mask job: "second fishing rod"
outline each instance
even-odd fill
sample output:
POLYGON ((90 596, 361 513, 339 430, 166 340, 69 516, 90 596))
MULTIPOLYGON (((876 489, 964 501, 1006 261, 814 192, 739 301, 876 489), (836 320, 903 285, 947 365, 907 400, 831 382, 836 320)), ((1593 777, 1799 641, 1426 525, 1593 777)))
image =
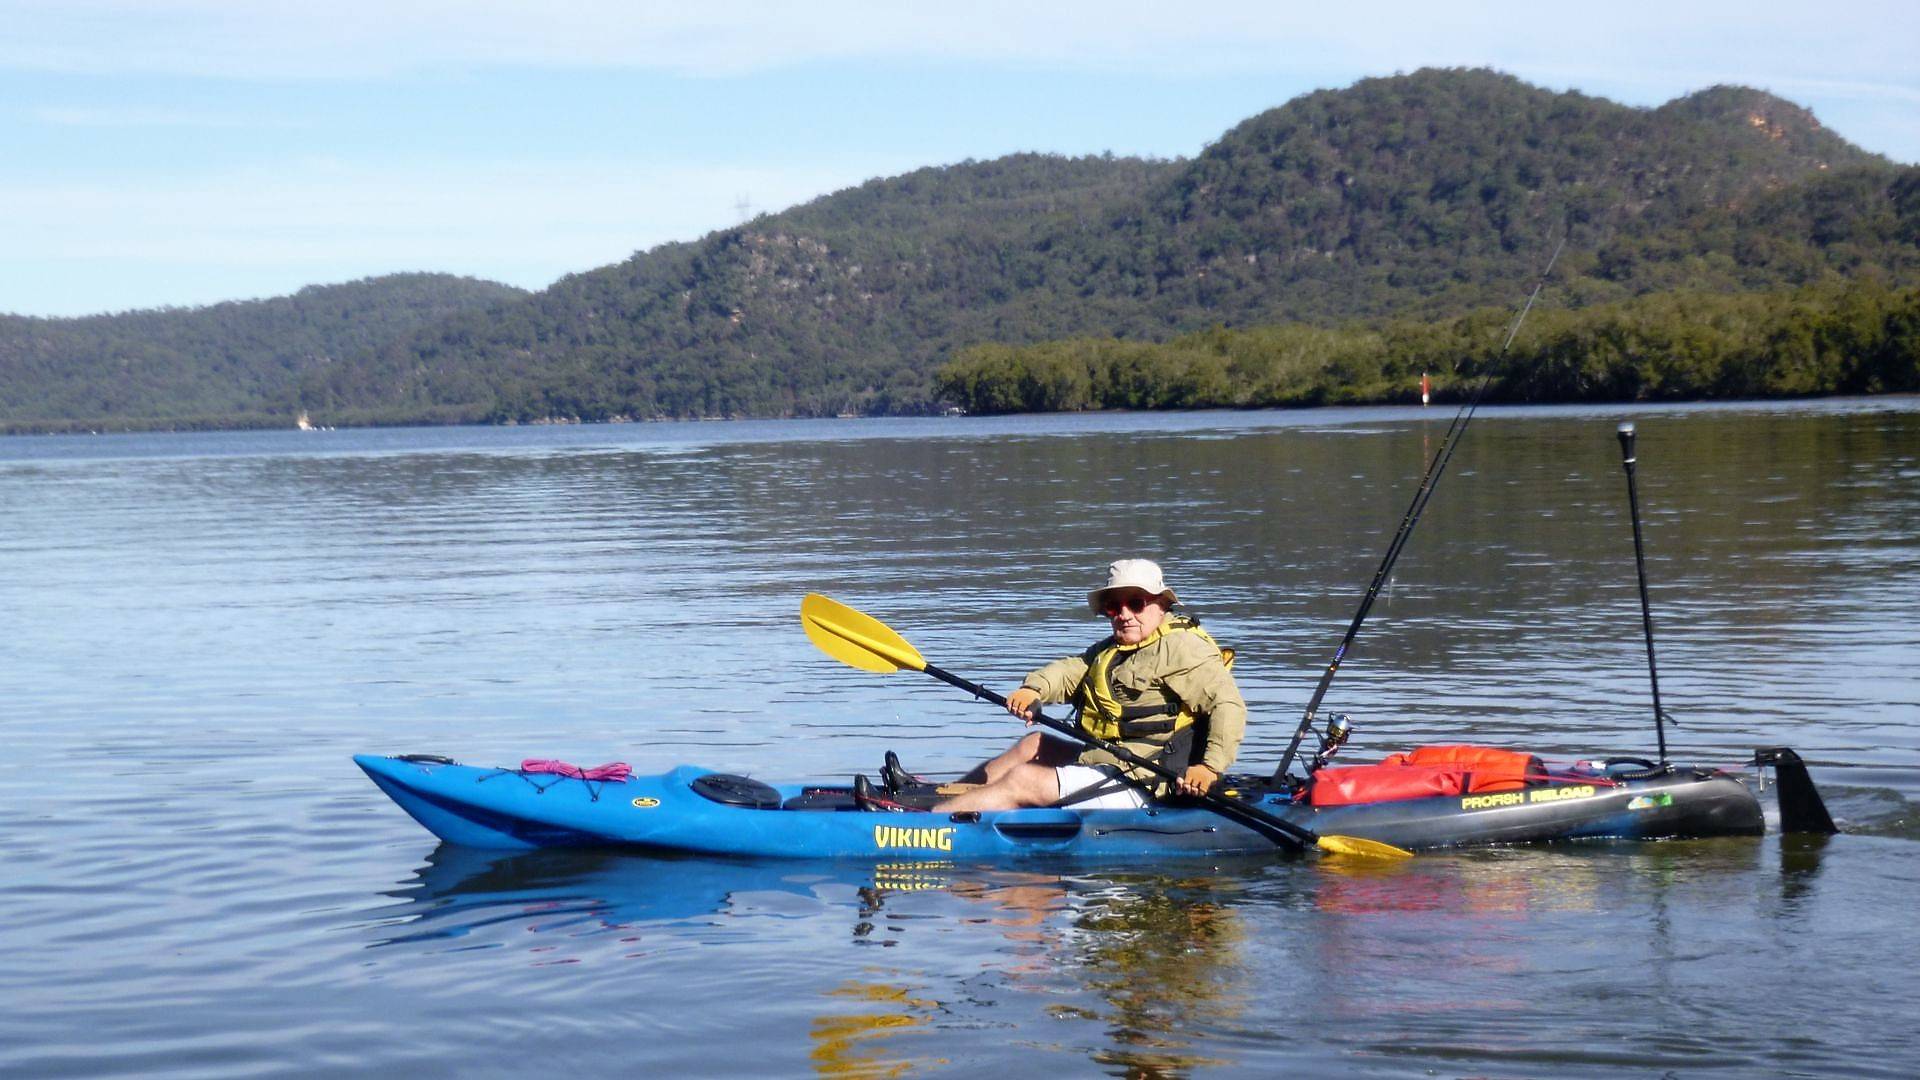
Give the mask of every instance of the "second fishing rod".
POLYGON ((1286 781, 1303 739, 1312 729, 1320 707, 1341 664, 1351 648, 1382 587, 1389 579, 1394 565, 1430 499, 1450 459, 1507 352, 1548 279, 1567 240, 1563 236, 1515 318, 1494 361, 1489 363, 1473 394, 1455 414, 1420 483, 1342 641, 1321 678, 1274 774, 1275 781, 1286 781))

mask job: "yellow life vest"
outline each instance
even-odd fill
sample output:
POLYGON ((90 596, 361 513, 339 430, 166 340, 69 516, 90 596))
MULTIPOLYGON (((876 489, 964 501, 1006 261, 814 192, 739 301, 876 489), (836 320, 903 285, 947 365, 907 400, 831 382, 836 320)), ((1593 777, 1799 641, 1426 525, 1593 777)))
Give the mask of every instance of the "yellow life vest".
POLYGON ((1184 615, 1169 615, 1151 635, 1135 645, 1120 645, 1111 638, 1097 647, 1088 658, 1088 671, 1076 693, 1080 726, 1092 736, 1109 741, 1176 733, 1191 726, 1197 718, 1176 698, 1153 705, 1121 705, 1112 679, 1115 666, 1147 646, 1172 633, 1190 633, 1199 636, 1218 652, 1224 665, 1231 669, 1234 653, 1231 648, 1222 648, 1195 620, 1184 615))

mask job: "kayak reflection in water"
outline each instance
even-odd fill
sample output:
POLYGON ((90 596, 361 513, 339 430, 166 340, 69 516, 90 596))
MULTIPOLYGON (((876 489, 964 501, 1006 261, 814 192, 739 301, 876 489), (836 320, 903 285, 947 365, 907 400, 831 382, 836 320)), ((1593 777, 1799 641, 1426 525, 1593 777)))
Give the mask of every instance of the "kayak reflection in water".
POLYGON ((1179 601, 1154 561, 1124 558, 1110 564, 1105 584, 1088 593, 1088 608, 1109 620, 1113 633, 1078 656, 1059 659, 1029 674, 1007 701, 1007 711, 1031 723, 1036 705, 1071 702, 1079 711, 1080 729, 1181 774, 1172 785, 1140 767, 1129 769, 1111 753, 1034 732, 960 779, 978 786, 934 805, 936 813, 1058 805, 1092 809, 1134 808, 1173 792, 1198 796, 1210 790, 1233 762, 1246 727, 1246 706, 1229 670, 1232 650, 1223 650, 1195 619, 1170 611, 1179 601))

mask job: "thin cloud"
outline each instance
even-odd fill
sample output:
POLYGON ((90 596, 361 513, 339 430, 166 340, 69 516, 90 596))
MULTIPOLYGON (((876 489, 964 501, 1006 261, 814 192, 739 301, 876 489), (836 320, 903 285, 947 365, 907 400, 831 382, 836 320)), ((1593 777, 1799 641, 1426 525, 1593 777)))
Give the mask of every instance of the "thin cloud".
POLYGON ((801 64, 853 60, 1035 64, 1070 70, 1147 70, 1183 74, 1227 70, 1383 72, 1429 63, 1490 63, 1517 53, 1536 63, 1568 63, 1607 54, 1622 73, 1662 63, 1676 53, 1724 57, 1752 50, 1824 64, 1841 45, 1853 66, 1868 58, 1894 80, 1913 78, 1908 53, 1917 19, 1910 3, 1759 7, 1730 1, 1695 4, 1623 0, 1596 14, 1560 13, 1512 0, 1461 8, 1411 2, 1310 5, 1269 0, 1184 6, 1137 0, 1002 0, 946 5, 840 0, 793 3, 715 0, 700 5, 610 0, 339 0, 323 5, 272 0, 14 0, 9 32, 0 42, 0 66, 44 71, 252 78, 334 79, 494 67, 646 69, 686 75, 724 76, 801 64))
POLYGON ((563 274, 613 262, 660 243, 694 238, 739 215, 737 201, 747 192, 758 210, 772 211, 857 183, 885 164, 847 161, 809 168, 678 167, 636 172, 572 162, 523 163, 476 173, 433 168, 399 171, 314 158, 272 170, 250 169, 175 184, 0 185, 0 231, 50 263, 107 259, 131 262, 203 262, 227 266, 364 265, 370 274, 401 266, 431 266, 537 288, 563 274))
POLYGON ((63 127, 100 128, 188 128, 233 130, 288 126, 285 122, 235 114, 148 107, 42 106, 26 110, 27 119, 40 124, 63 127))

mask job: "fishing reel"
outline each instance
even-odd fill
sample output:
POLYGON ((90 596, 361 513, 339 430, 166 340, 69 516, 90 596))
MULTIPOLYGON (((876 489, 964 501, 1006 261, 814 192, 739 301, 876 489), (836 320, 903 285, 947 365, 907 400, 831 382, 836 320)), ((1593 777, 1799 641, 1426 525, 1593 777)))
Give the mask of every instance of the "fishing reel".
POLYGON ((1312 771, 1317 771, 1326 766, 1344 745, 1348 742, 1353 730, 1353 725, 1350 715, 1343 713, 1333 713, 1329 717, 1325 732, 1322 735, 1312 763, 1312 771))

